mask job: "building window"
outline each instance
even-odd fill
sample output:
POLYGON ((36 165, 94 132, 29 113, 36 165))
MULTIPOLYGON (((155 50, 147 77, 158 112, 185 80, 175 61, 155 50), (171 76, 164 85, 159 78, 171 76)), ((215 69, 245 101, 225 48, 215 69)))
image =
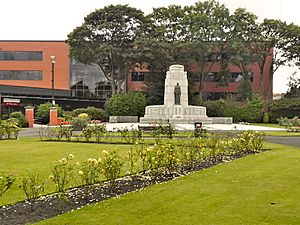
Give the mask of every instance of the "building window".
POLYGON ((143 72, 132 72, 131 75, 131 81, 145 81, 145 73, 143 72))
POLYGON ((41 51, 0 51, 0 61, 42 61, 43 59, 43 52, 41 51))
POLYGON ((40 70, 0 70, 0 80, 42 80, 43 78, 43 72, 40 70))

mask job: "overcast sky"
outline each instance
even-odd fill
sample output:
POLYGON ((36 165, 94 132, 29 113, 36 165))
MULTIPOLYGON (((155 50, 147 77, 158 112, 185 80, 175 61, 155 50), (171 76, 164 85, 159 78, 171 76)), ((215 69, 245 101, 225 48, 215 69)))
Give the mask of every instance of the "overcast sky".
MULTIPOLYGON (((53 0, 49 1, 37 0, 0 0, 1 5, 0 22, 0 40, 65 40, 67 36, 76 26, 80 26, 85 16, 97 8, 101 8, 110 4, 128 4, 133 7, 139 8, 146 13, 150 13, 153 7, 166 6, 172 4, 189 5, 194 4, 197 0, 105 0, 53 0)), ((300 25, 300 14, 299 9, 300 3, 296 0, 219 0, 219 2, 224 4, 233 11, 235 8, 242 7, 258 15, 260 19, 267 18, 279 19, 300 25)), ((280 93, 287 91, 287 75, 292 74, 294 68, 284 68, 276 72, 274 79, 274 93, 280 93)))

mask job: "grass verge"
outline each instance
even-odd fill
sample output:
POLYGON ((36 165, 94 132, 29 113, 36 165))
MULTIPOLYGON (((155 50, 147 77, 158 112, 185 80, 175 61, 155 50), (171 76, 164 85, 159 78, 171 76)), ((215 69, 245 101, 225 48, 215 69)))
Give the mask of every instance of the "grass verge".
MULTIPOLYGON (((46 182, 46 189, 44 193, 49 193, 54 191, 54 183, 49 180, 48 178, 50 174, 50 166, 52 162, 66 156, 66 155, 71 154, 75 155, 75 162, 79 161, 80 162, 90 158, 97 158, 102 157, 102 150, 109 150, 115 148, 119 151, 121 155, 125 155, 130 148, 130 145, 105 145, 82 143, 54 142, 42 142, 38 139, 28 138, 23 138, 19 140, 5 140, 0 142, 1 146, 0 163, 0 172, 5 172, 14 174, 18 177, 22 176, 26 171, 27 168, 34 170, 37 169, 41 171, 41 176, 46 182)), ((26 199, 23 192, 18 186, 21 184, 21 179, 17 178, 11 189, 0 198, 0 205, 9 204, 26 199)), ((80 182, 78 179, 77 186, 80 182)))

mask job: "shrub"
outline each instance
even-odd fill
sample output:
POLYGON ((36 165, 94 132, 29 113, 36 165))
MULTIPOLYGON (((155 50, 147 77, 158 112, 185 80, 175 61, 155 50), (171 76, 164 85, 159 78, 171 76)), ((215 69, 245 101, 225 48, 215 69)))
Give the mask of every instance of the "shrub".
POLYGON ((14 177, 16 176, 10 175, 5 175, 3 173, 0 177, 0 197, 11 188, 12 184, 14 183, 16 178, 14 177))
POLYGON ((68 184, 69 184, 73 176, 73 173, 74 165, 71 164, 71 160, 75 157, 71 154, 69 154, 69 155, 53 163, 50 168, 52 173, 49 177, 49 179, 53 181, 55 184, 56 190, 59 194, 59 197, 63 197, 64 194, 68 184))
POLYGON ((22 183, 21 187, 24 192, 26 196, 27 200, 31 202, 31 208, 33 211, 34 207, 34 202, 40 195, 44 190, 44 180, 43 182, 40 176, 40 172, 38 170, 34 171, 31 171, 28 169, 26 174, 25 175, 22 179, 22 183))
POLYGON ((115 94, 107 101, 105 105, 106 111, 108 115, 117 116, 139 116, 144 115, 144 110, 146 105, 146 101, 145 97, 142 93, 138 92, 129 92, 128 94, 124 93, 121 93, 115 94))
POLYGON ((103 109, 94 107, 89 107, 85 108, 79 108, 72 111, 72 115, 75 117, 82 113, 87 113, 89 116, 91 120, 96 120, 107 121, 108 116, 107 115, 105 111, 103 109))
POLYGON ((101 163, 101 158, 99 162, 97 159, 89 158, 89 159, 81 163, 79 169, 79 174, 81 178, 83 184, 85 184, 90 185, 95 183, 99 177, 101 173, 101 169, 99 163, 100 161, 101 163))
POLYGON ((104 156, 102 160, 101 161, 101 168, 106 178, 111 181, 111 187, 113 188, 115 184, 115 180, 120 176, 121 169, 124 163, 122 159, 116 150, 110 151, 108 152, 104 150, 103 153, 104 156))
POLYGON ((73 118, 72 123, 73 129, 76 130, 81 130, 85 128, 86 126, 87 128, 88 123, 88 119, 84 118, 76 117, 77 118, 73 118))
POLYGON ((269 123, 270 122, 269 113, 267 112, 266 111, 263 115, 263 123, 269 123))
POLYGON ((15 118, 11 118, 9 119, 0 121, 0 139, 2 139, 5 134, 9 140, 13 134, 15 138, 16 139, 17 139, 19 131, 20 131, 20 127, 18 125, 19 120, 15 118))
POLYGON ((90 142, 89 141, 92 136, 94 129, 94 127, 89 126, 85 127, 82 131, 82 133, 86 141, 86 142, 90 142))
MULTIPOLYGON (((50 119, 50 108, 53 107, 53 105, 50 103, 45 103, 40 105, 37 107, 36 114, 35 112, 36 117, 40 118, 42 124, 48 124, 50 119)), ((58 116, 62 116, 62 109, 58 105, 54 105, 54 107, 57 107, 58 109, 58 116)))
POLYGON ((18 119, 18 126, 21 127, 28 127, 28 122, 25 117, 25 115, 21 112, 13 112, 10 114, 10 118, 14 118, 18 119))
POLYGON ((285 117, 292 118, 296 116, 300 116, 300 98, 290 99, 282 98, 284 99, 274 100, 269 103, 269 104, 270 121, 275 124, 280 117, 285 117))

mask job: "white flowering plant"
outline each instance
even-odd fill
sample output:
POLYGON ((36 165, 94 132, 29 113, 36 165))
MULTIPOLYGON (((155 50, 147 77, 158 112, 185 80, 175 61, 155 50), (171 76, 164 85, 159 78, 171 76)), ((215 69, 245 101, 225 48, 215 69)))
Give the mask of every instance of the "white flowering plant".
POLYGON ((25 194, 27 200, 31 202, 31 208, 33 211, 34 207, 34 203, 37 198, 42 194, 44 190, 44 186, 45 182, 41 179, 40 175, 40 171, 38 170, 31 171, 28 168, 26 173, 22 178, 22 182, 21 186, 20 186, 25 194))
POLYGON ((52 173, 49 177, 49 179, 53 181, 55 184, 56 190, 59 194, 60 197, 63 196, 67 188, 67 186, 71 181, 74 175, 73 173, 75 165, 71 162, 74 158, 74 154, 70 154, 65 157, 52 163, 51 167, 50 168, 52 173))

